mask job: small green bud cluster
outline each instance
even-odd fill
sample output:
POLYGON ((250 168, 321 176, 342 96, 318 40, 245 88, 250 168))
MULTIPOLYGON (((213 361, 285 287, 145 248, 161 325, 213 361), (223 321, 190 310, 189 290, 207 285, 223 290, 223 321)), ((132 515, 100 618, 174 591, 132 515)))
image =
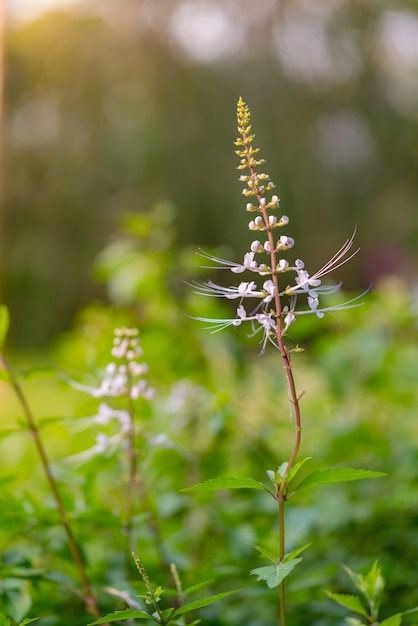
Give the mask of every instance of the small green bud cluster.
MULTIPOLYGON (((267 191, 272 190, 275 186, 270 179, 269 175, 265 173, 256 173, 255 168, 265 163, 265 159, 256 159, 255 155, 259 153, 260 148, 254 148, 252 144, 256 135, 250 133, 252 128, 249 108, 245 103, 242 98, 239 98, 237 109, 238 132, 241 136, 235 141, 235 145, 239 148, 235 151, 240 158, 240 164, 237 168, 241 170, 250 169, 249 175, 240 175, 240 181, 248 183, 242 192, 246 197, 254 196, 263 200, 265 208, 275 208, 278 204, 278 199, 276 195, 268 204, 264 197, 267 191)), ((247 211, 257 210, 250 202, 247 206, 247 211)))

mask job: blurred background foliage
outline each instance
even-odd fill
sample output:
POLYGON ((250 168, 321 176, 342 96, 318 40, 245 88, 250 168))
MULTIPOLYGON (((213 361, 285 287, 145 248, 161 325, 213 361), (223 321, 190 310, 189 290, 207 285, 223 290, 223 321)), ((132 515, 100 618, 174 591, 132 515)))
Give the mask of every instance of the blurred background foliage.
POLYGON ((1 282, 3 297, 10 305, 14 319, 13 338, 16 343, 38 345, 67 326, 80 306, 102 293, 87 270, 114 228, 117 217, 127 211, 144 212, 167 200, 173 205, 176 247, 228 243, 238 255, 248 241, 232 142, 235 137, 235 104, 241 94, 253 111, 254 128, 282 202, 282 211, 291 217, 291 229, 311 266, 320 266, 357 225, 362 254, 358 263, 347 269, 345 278, 349 287, 366 285, 384 275, 393 274, 416 280, 418 169, 417 127, 418 93, 418 10, 409 0, 390 2, 280 0, 103 0, 80 3, 30 20, 10 9, 5 42, 5 114, 3 135, 2 250, 1 282))
MULTIPOLYGON (((107 361, 114 326, 138 325, 157 396, 144 420, 152 435, 166 434, 169 444, 149 448, 145 472, 168 554, 178 564, 186 586, 210 578, 213 593, 244 586, 246 592, 202 612, 206 624, 258 626, 276 621, 276 597, 246 573, 262 563, 253 548, 256 544, 274 551, 273 506, 260 492, 222 492, 210 496, 179 493, 183 486, 230 472, 265 480, 265 472, 287 458, 293 436, 282 369, 273 351, 258 359, 259 348, 240 328, 213 336, 184 314, 217 317, 228 316, 228 304, 197 297, 185 283, 205 274, 194 252, 199 245, 224 257, 240 259, 250 240, 233 149, 236 100, 241 94, 251 107, 255 133, 296 240, 297 252, 311 269, 322 265, 357 226, 357 240, 363 250, 340 274, 353 294, 374 283, 362 307, 320 320, 300 318, 289 340, 307 348, 294 357, 298 385, 305 390, 303 448, 312 469, 341 464, 388 472, 389 478, 350 486, 324 487, 302 495, 289 507, 289 548, 315 540, 289 584, 291 623, 324 626, 342 622, 340 609, 324 598, 324 586, 351 592, 338 564, 366 569, 378 557, 388 578, 387 615, 416 605, 418 541, 416 414, 418 387, 417 311, 418 11, 414 2, 233 0, 101 0, 46 14, 36 20, 8 19, 6 32, 1 237, 1 299, 11 308, 12 328, 8 346, 20 370, 45 361, 77 380, 92 384, 107 361)), ((29 437, 20 427, 20 412, 8 388, 1 384, 2 438, 0 607, 18 621, 25 615, 42 616, 42 625, 82 626, 88 621, 70 588, 76 576, 29 437)), ((143 589, 134 574, 124 572, 120 526, 123 458, 97 456, 79 466, 76 455, 93 446, 97 432, 79 431, 78 420, 97 411, 92 400, 63 384, 61 376, 49 378, 29 371, 25 387, 37 416, 96 588, 130 589, 132 598, 143 589)), ((166 583, 143 509, 137 515, 138 550, 155 583, 166 583)), ((101 590, 100 602, 105 611, 126 606, 113 595, 101 590)))
MULTIPOLYGON (((104 281, 111 306, 95 301, 78 314, 73 329, 59 335, 50 346, 49 359, 60 366, 56 377, 46 370, 27 369, 28 356, 16 356, 28 397, 38 418, 57 479, 104 612, 126 608, 126 599, 114 594, 127 593, 132 603, 143 590, 135 571, 125 571, 121 519, 124 509, 123 489, 126 461, 123 451, 91 454, 97 436, 104 427, 85 428, 85 418, 96 414, 98 402, 62 381, 69 379, 95 386, 108 360, 114 326, 138 324, 149 372, 148 379, 158 392, 139 420, 151 445, 141 449, 141 471, 148 489, 148 501, 140 503, 134 520, 135 546, 154 582, 171 586, 160 550, 179 567, 185 588, 206 580, 212 593, 243 587, 242 593, 201 612, 205 623, 219 626, 272 624, 276 619, 276 595, 247 575, 250 570, 263 564, 253 546, 276 551, 275 506, 264 493, 249 490, 204 494, 182 493, 181 488, 220 475, 247 475, 266 482, 266 469, 274 469, 288 456, 293 438, 286 388, 277 354, 271 349, 260 359, 258 345, 238 329, 211 335, 179 310, 176 290, 169 287, 175 243, 170 207, 166 204, 146 215, 129 214, 98 257, 94 273, 104 281), (149 526, 150 514, 157 519, 161 539, 156 543, 149 526), (155 232, 166 232, 165 243, 155 250, 155 232)), ((288 581, 290 623, 328 626, 341 623, 343 612, 324 597, 324 587, 352 592, 340 567, 342 562, 364 571, 378 557, 389 583, 382 617, 416 605, 418 542, 418 510, 415 496, 418 482, 416 405, 418 401, 417 309, 413 295, 404 280, 392 276, 375 287, 360 307, 320 319, 301 318, 294 326, 289 341, 307 348, 293 357, 297 382, 305 394, 302 401, 304 416, 302 456, 312 456, 306 471, 342 465, 388 472, 388 478, 320 488, 296 496, 288 505, 288 550, 313 542, 300 567, 288 581)), ((77 577, 29 435, 21 425, 19 409, 8 387, 1 385, 3 424, 0 451, 2 461, 0 607, 18 621, 25 615, 40 616, 44 625, 84 626, 89 619, 72 589, 77 577)), ((227 317, 227 303, 198 297, 189 288, 183 301, 186 310, 202 316, 227 317)))

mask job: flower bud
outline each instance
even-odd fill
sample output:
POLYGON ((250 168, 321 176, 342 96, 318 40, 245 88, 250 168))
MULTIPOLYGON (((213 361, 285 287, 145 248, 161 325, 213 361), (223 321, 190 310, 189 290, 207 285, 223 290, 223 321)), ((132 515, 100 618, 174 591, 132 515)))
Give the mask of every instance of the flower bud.
POLYGON ((261 241, 256 240, 251 243, 251 247, 250 248, 252 252, 258 252, 262 246, 260 242, 261 241))

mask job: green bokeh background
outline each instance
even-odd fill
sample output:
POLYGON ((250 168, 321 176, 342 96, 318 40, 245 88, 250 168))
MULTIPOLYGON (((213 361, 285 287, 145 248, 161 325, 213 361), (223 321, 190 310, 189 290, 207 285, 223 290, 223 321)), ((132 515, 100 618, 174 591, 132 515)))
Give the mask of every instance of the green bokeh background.
MULTIPOLYGON (((310 470, 342 465, 388 472, 388 478, 345 486, 318 487, 289 503, 288 549, 314 542, 289 584, 289 624, 325 626, 342 623, 344 613, 325 598, 323 587, 352 593, 339 564, 366 570, 377 557, 389 582, 382 618, 416 605, 418 543, 417 472, 417 232, 418 10, 414 3, 240 1, 122 0, 51 13, 33 21, 6 21, 1 242, 1 298, 10 307, 12 323, 6 347, 28 393, 104 612, 126 607, 104 587, 144 593, 137 575, 124 569, 120 517, 123 510, 124 455, 98 456, 79 466, 73 457, 94 445, 97 430, 79 431, 79 419, 96 413, 98 403, 63 383, 63 376, 94 385, 108 360, 114 326, 138 325, 156 399, 141 418, 151 437, 165 433, 175 448, 150 448, 144 455, 144 472, 161 525, 165 547, 180 569, 185 587, 206 580, 212 593, 243 587, 244 592, 202 612, 203 621, 214 626, 262 626, 277 622, 276 597, 247 573, 264 564, 252 547, 259 544, 274 552, 276 540, 274 504, 257 492, 224 492, 206 497, 181 493, 183 487, 218 475, 237 474, 266 480, 266 473, 288 458, 294 436, 282 368, 273 349, 260 359, 258 343, 239 328, 212 335, 187 316, 224 317, 231 313, 226 303, 197 297, 185 283, 214 274, 200 268, 194 251, 200 246, 225 258, 240 260, 250 240, 234 152, 236 100, 241 94, 251 107, 256 137, 296 242, 295 253, 305 260, 310 273, 325 263, 357 227, 358 256, 338 271, 348 299, 373 284, 361 307, 319 319, 304 317, 295 324, 288 342, 302 345, 306 351, 294 355, 295 376, 303 395, 303 456, 311 456, 310 470), (29 369, 43 364, 57 368, 54 375, 29 369)), ((42 626, 84 626, 90 619, 69 587, 77 578, 36 455, 10 388, 1 383, 0 607, 17 622, 26 615, 40 617, 42 626)), ((147 509, 140 506, 135 521, 138 549, 154 583, 167 584, 146 523, 147 509)))
POLYGON ((396 3, 275 1, 163 0, 83 2, 79 10, 57 11, 32 21, 6 21, 5 78, 5 108, 3 152, 2 292, 14 315, 13 336, 16 342, 37 345, 68 326, 79 306, 104 293, 92 279, 89 267, 115 228, 118 217, 126 211, 147 212, 162 201, 173 204, 177 247, 227 244, 239 256, 249 240, 233 150, 236 102, 240 94, 250 105, 257 135, 270 172, 301 253, 311 268, 320 267, 357 226, 361 257, 342 273, 349 287, 363 287, 389 272, 415 281, 417 260, 417 134, 418 14, 415 4, 402 0, 396 3))

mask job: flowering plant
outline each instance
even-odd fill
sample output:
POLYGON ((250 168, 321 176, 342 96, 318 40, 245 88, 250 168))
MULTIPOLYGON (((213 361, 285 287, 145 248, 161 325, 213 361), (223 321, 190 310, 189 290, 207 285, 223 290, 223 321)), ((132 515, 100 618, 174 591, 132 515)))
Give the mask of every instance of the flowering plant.
POLYGON ((334 285, 322 285, 322 278, 353 258, 360 249, 352 250, 355 232, 326 264, 311 276, 305 268, 304 262, 298 258, 292 264, 280 254, 292 249, 295 243, 294 239, 286 234, 275 237, 275 230, 289 225, 289 219, 285 214, 279 218, 270 212, 279 209, 280 202, 277 195, 267 196, 275 187, 267 173, 258 173, 257 168, 265 163, 264 159, 255 158, 260 149, 252 146, 255 136, 251 131, 250 110, 240 97, 237 112, 239 136, 235 143, 238 148, 236 152, 240 159, 239 170, 248 170, 248 174, 240 175, 240 181, 247 183, 242 193, 247 197, 254 197, 253 202, 247 202, 246 210, 259 213, 248 225, 250 231, 255 231, 264 235, 264 243, 257 239, 253 241, 241 264, 221 259, 205 253, 200 253, 206 258, 217 263, 222 268, 238 274, 248 271, 261 277, 269 276, 260 287, 254 280, 242 282, 237 286, 224 287, 209 280, 203 285, 195 285, 197 293, 208 296, 223 297, 231 300, 236 299, 240 301, 235 318, 216 320, 198 317, 200 321, 208 322, 215 327, 215 331, 231 326, 238 326, 245 322, 250 322, 254 333, 263 332, 262 351, 263 354, 268 340, 277 348, 285 360, 288 353, 282 339, 298 315, 314 314, 321 319, 326 312, 340 310, 360 305, 357 301, 361 296, 344 303, 331 306, 320 306, 320 296, 333 293, 339 289, 341 283, 334 285), (246 297, 260 301, 248 314, 242 302, 246 297), (308 308, 297 308, 298 296, 305 296, 308 308), (293 284, 285 285, 282 276, 294 272, 293 284), (268 256, 267 262, 258 263, 255 256, 268 256))
POLYGON ((259 276, 261 285, 254 280, 243 281, 237 286, 224 287, 209 280, 203 284, 194 284, 196 292, 205 296, 214 296, 239 301, 235 317, 230 319, 212 319, 200 317, 195 318, 211 325, 214 333, 230 326, 239 326, 245 322, 250 322, 253 335, 263 332, 261 355, 269 342, 279 351, 285 370, 295 428, 295 442, 288 461, 279 464, 276 471, 270 470, 266 473, 275 487, 272 489, 250 478, 238 477, 225 477, 211 480, 190 489, 195 490, 211 490, 227 488, 252 488, 265 490, 277 501, 279 526, 278 555, 274 555, 262 548, 256 547, 273 565, 252 570, 259 580, 264 580, 270 588, 279 587, 280 626, 286 625, 285 594, 285 579, 302 559, 299 555, 309 546, 304 546, 286 555, 285 548, 285 504, 297 491, 318 484, 356 480, 385 475, 381 473, 341 468, 312 472, 295 487, 292 481, 307 459, 297 461, 302 433, 300 400, 303 394, 297 392, 290 353, 301 349, 289 350, 283 340, 290 327, 300 315, 314 314, 320 319, 327 312, 360 306, 359 296, 344 303, 331 306, 323 306, 320 302, 321 296, 336 292, 342 284, 322 285, 322 278, 337 269, 356 255, 359 249, 352 250, 355 232, 326 264, 311 276, 306 269, 304 262, 298 258, 292 263, 281 255, 294 247, 295 240, 287 235, 276 235, 276 229, 281 229, 289 224, 289 219, 285 214, 278 218, 273 212, 278 209, 280 203, 277 195, 270 195, 275 186, 267 173, 260 173, 257 169, 266 162, 258 157, 259 149, 253 146, 255 136, 252 132, 250 110, 241 97, 237 104, 238 137, 235 143, 240 161, 238 169, 248 173, 240 175, 240 180, 246 184, 242 195, 252 199, 246 206, 247 212, 259 214, 249 222, 249 230, 264 236, 262 241, 257 239, 252 242, 241 263, 231 262, 202 252, 203 257, 236 274, 248 272, 259 276), (247 310, 243 303, 247 299, 259 301, 247 310), (283 278, 293 273, 293 281, 283 278), (302 297, 305 304, 299 306, 302 297), (256 256, 262 259, 259 263, 256 256))

